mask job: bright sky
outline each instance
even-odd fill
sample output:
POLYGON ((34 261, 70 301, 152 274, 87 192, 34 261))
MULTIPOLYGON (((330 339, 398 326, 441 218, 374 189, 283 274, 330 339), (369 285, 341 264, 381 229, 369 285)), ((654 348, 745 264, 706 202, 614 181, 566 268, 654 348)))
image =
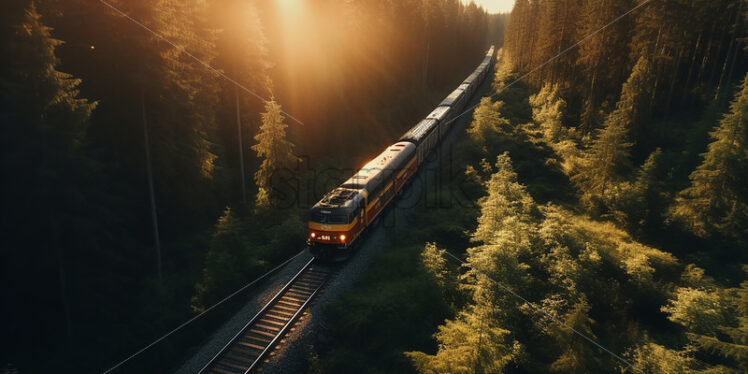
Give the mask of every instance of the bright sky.
MULTIPOLYGON (((481 6, 490 13, 507 13, 511 11, 514 4, 515 0, 472 0, 472 1, 481 6)), ((462 0, 463 3, 469 3, 471 0, 462 0)))

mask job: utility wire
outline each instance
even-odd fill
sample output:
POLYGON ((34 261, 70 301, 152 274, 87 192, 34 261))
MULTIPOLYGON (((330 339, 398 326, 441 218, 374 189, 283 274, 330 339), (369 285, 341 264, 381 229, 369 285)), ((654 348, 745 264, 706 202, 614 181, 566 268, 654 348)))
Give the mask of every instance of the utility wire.
POLYGON ((532 308, 544 314, 559 324, 573 332, 623 363, 637 372, 644 373, 641 369, 636 368, 632 363, 606 348, 591 338, 575 329, 564 322, 554 315, 534 303, 531 302, 516 292, 509 287, 494 279, 474 267, 469 263, 464 261, 447 251, 444 252, 459 263, 459 264, 468 266, 494 283, 507 292, 519 299, 532 308))
MULTIPOLYGON (((118 8, 103 0, 98 0, 103 4, 110 8, 114 11, 152 34, 170 45, 182 53, 188 56, 215 74, 232 83, 246 92, 252 95, 264 103, 268 103, 269 101, 245 86, 241 84, 227 75, 191 53, 184 48, 174 43, 165 37, 137 20, 118 8)), ((279 110, 293 120, 301 125, 305 125, 304 123, 284 110, 279 110)))
POLYGON ((193 317, 141 349, 131 355, 109 369, 102 373, 106 374, 111 372, 130 360, 171 335, 189 324, 236 295, 258 282, 285 265, 306 251, 304 249, 298 253, 256 279, 245 285, 216 303, 199 314, 193 317))
MULTIPOLYGON (((600 28, 584 37, 565 49, 536 67, 525 73, 515 80, 501 88, 501 89, 487 97, 493 98, 494 97, 531 74, 542 68, 551 62, 557 59, 598 33, 621 20, 623 18, 636 10, 653 1, 654 0, 646 0, 611 21, 600 28)), ((476 108, 481 103, 479 103, 470 107, 449 121, 448 124, 456 120, 476 108)))

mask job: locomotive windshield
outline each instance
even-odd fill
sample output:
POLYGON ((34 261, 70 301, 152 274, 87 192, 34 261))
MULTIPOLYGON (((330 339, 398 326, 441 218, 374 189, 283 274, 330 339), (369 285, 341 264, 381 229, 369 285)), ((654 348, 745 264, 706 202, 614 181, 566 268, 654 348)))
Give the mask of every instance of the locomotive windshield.
POLYGON ((348 223, 348 214, 339 214, 341 213, 336 214, 332 212, 328 213, 325 213, 319 210, 313 210, 311 213, 311 221, 319 223, 328 224, 344 224, 348 223))

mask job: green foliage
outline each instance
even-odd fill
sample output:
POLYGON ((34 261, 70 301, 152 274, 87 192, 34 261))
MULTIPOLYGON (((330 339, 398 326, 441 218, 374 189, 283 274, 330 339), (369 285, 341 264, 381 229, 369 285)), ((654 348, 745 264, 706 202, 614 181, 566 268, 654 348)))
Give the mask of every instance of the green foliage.
POLYGON ((476 144, 481 147, 485 147, 490 141, 487 137, 494 136, 507 128, 509 124, 508 120, 502 117, 500 111, 503 104, 501 101, 493 102, 488 96, 481 99, 480 104, 473 113, 473 120, 467 132, 473 139, 476 144))
POLYGON ((486 183, 485 187, 489 195, 480 200, 481 214, 478 220, 478 227, 472 237, 472 241, 488 244, 494 243, 504 235, 513 235, 518 242, 523 242, 522 236, 527 232, 528 220, 533 208, 533 202, 523 185, 518 183, 517 176, 512 167, 508 152, 498 156, 495 166, 496 171, 486 183))
POLYGON ((748 221, 748 192, 745 187, 748 183, 748 119, 748 75, 746 76, 740 91, 730 106, 730 113, 725 116, 711 134, 713 142, 709 144, 707 152, 703 154, 703 161, 690 175, 691 185, 679 194, 670 214, 673 219, 683 223, 687 229, 700 236, 708 237, 716 234, 726 238, 737 240, 742 244, 746 244, 748 221))
POLYGON ((713 290, 686 288, 679 288, 675 294, 675 299, 671 300, 670 304, 662 308, 663 312, 668 313, 670 320, 680 324, 692 331, 699 332, 706 332, 713 331, 723 320, 722 312, 723 308, 720 301, 720 296, 713 290))
POLYGON ((630 161, 629 149, 633 143, 627 142, 628 130, 623 124, 609 119, 605 126, 593 143, 589 151, 582 160, 580 170, 572 179, 582 194, 582 199, 587 207, 594 212, 599 212, 602 205, 615 198, 617 183, 622 180, 622 172, 628 168, 630 161))
POLYGON ((616 194, 620 188, 619 184, 623 179, 623 174, 630 168, 630 149, 633 144, 630 139, 630 133, 635 125, 642 119, 642 103, 647 96, 651 85, 651 68, 648 61, 644 58, 640 58, 633 70, 628 80, 624 83, 616 109, 609 114, 600 133, 581 162, 580 172, 572 178, 582 194, 582 201, 592 212, 600 213, 604 207, 619 198, 616 194))
MULTIPOLYGON (((562 121, 565 114, 566 106, 566 101, 560 96, 559 85, 546 84, 538 93, 530 96, 529 103, 531 104, 533 113, 532 118, 539 131, 538 137, 544 143, 550 146, 561 161, 561 170, 567 175, 571 175, 576 174, 580 160, 580 151, 577 145, 579 141, 577 131, 573 128, 569 128, 565 127, 562 121)), ((523 126, 525 131, 531 130, 529 126, 523 126)), ((551 158, 547 162, 555 162, 551 158)))
MULTIPOLYGON (((464 5, 457 0, 421 2, 335 2, 300 13, 299 27, 284 27, 285 18, 272 1, 205 0, 110 0, 109 6, 85 0, 36 0, 36 9, 25 0, 0 2, 0 50, 7 61, 0 66, 0 109, 2 192, 0 271, 4 285, 3 293, 16 307, 0 311, 0 328, 4 334, 0 363, 13 362, 24 372, 100 370, 118 359, 123 350, 136 350, 157 334, 190 318, 192 305, 199 310, 300 249, 305 236, 305 221, 294 208, 277 214, 248 215, 238 203, 240 160, 254 173, 262 164, 249 149, 265 110, 262 101, 233 84, 237 82, 261 97, 287 97, 294 113, 313 126, 285 128, 291 138, 304 140, 297 149, 311 156, 315 168, 319 154, 329 155, 335 168, 350 166, 387 144, 459 82, 486 51, 489 21, 500 34, 504 16, 490 16, 474 5, 464 5), (163 255, 163 276, 156 281, 144 147, 144 129, 148 137, 156 205, 163 255), (40 334, 50 337, 33 352, 22 349, 40 334), (370 51, 377 51, 379 58, 372 60, 370 51), (118 347, 107 344, 115 336, 118 347), (38 361, 35 352, 48 358, 38 361)), ((166 372, 205 337, 236 304, 228 304, 204 320, 139 357, 125 370, 166 372)), ((468 241, 460 226, 444 219, 452 230, 438 240, 468 241)), ((259 191, 259 205, 275 198, 272 185, 259 191)), ((281 115, 270 122, 282 123, 281 115)))
POLYGON ((249 244, 246 231, 246 222, 239 219, 228 206, 218 221, 215 227, 206 256, 205 265, 201 281, 195 286, 196 292, 192 299, 191 307, 194 313, 198 313, 235 289, 239 288, 248 276, 259 269, 261 265, 260 258, 260 253, 253 251, 249 244))
MULTIPOLYGON (((555 315, 567 325, 609 348, 621 351, 637 341, 640 328, 654 320, 662 324, 659 308, 681 267, 672 255, 633 241, 630 236, 611 224, 603 224, 578 216, 553 204, 538 207, 523 185, 519 184, 508 154, 499 156, 492 174, 485 183, 487 196, 478 201, 482 212, 472 239, 482 245, 467 250, 467 260, 471 266, 459 279, 461 289, 468 291, 470 296, 456 318, 446 322, 435 336, 441 347, 435 355, 413 351, 409 355, 421 372, 480 371, 481 365, 503 367, 510 362, 532 371, 577 372, 596 372, 617 365, 612 358, 600 355, 599 350, 586 340, 542 313, 529 307, 507 290, 541 300, 538 304, 545 312, 555 315), (494 361, 479 359, 474 346, 481 336, 468 317, 475 318, 494 329, 496 351, 487 353, 494 361), (517 350, 510 350, 508 337, 516 341, 517 350), (626 329, 631 329, 630 335, 621 336, 626 329), (611 323, 619 327, 611 330, 611 323)), ((699 278, 698 270, 691 268, 691 278, 699 278)))
POLYGON ((435 281, 444 292, 445 296, 456 293, 456 282, 454 282, 454 274, 449 269, 447 260, 445 256, 446 251, 437 247, 435 243, 427 243, 421 255, 421 262, 427 273, 428 273, 433 277, 435 281))
POLYGON ((573 373, 586 373, 599 371, 601 369, 597 351, 594 346, 591 346, 588 341, 576 334, 572 329, 585 335, 593 340, 597 339, 593 332, 591 327, 594 322, 588 315, 590 307, 586 300, 583 300, 578 303, 564 316, 561 319, 566 326, 556 325, 552 325, 551 332, 563 353, 550 365, 550 372, 573 373))
MULTIPOLYGON (((97 255, 89 246, 101 236, 102 227, 111 221, 111 212, 94 205, 99 195, 92 187, 99 181, 93 174, 98 166, 87 152, 86 133, 90 126, 90 118, 97 104, 79 96, 80 79, 59 70, 61 65, 58 55, 62 41, 55 39, 33 2, 5 2, 0 7, 0 51, 5 57, 0 72, 0 172, 3 180, 0 187, 0 233, 3 248, 0 252, 0 277, 8 306, 0 314, 0 327, 4 332, 0 368, 9 361, 25 372, 28 360, 24 351, 29 331, 45 331, 63 344, 72 340, 75 331, 72 322, 78 305, 68 302, 75 279, 68 273, 77 266, 77 260, 97 255)), ((4 371, 17 372, 15 368, 8 366, 4 371)))
POLYGON ((255 181, 258 189, 256 205, 260 209, 269 209, 274 201, 273 192, 273 177, 275 173, 292 168, 297 158, 293 152, 294 145, 287 138, 286 132, 287 126, 284 121, 284 117, 281 110, 281 106, 274 101, 268 101, 265 106, 265 111, 262 115, 262 124, 255 138, 258 143, 251 148, 256 151, 258 157, 263 159, 259 169, 255 174, 255 181))
MULTIPOLYGON (((663 217, 675 191, 682 190, 683 170, 692 170, 704 133, 689 117, 699 117, 700 106, 688 107, 717 85, 719 98, 733 71, 742 59, 716 51, 712 47, 727 48, 746 32, 735 15, 722 12, 739 9, 734 1, 662 1, 640 12, 585 40, 578 55, 575 50, 527 76, 528 86, 520 82, 505 90, 509 80, 540 65, 564 47, 567 29, 576 41, 631 8, 627 1, 549 2, 517 1, 507 31, 506 56, 500 57, 494 87, 502 104, 495 111, 511 125, 499 130, 486 127, 486 135, 470 139, 482 152, 474 152, 467 174, 472 181, 485 183, 486 196, 478 201, 481 212, 471 238, 481 244, 466 251, 471 268, 460 277, 460 287, 471 295, 455 318, 441 327, 464 321, 463 313, 476 313, 477 308, 490 308, 493 325, 505 330, 523 347, 523 354, 512 361, 528 372, 599 372, 620 364, 621 372, 745 372, 745 294, 735 288, 725 288, 707 274, 719 274, 726 260, 710 255, 716 241, 688 242, 690 238, 663 226, 663 217), (586 210, 615 223, 601 223, 576 214, 555 204, 537 206, 532 197, 522 198, 516 185, 535 194, 542 182, 523 166, 530 162, 524 154, 534 147, 553 150, 544 162, 572 176, 586 210), (606 356, 584 340, 507 294, 505 286, 540 306, 615 352, 627 351, 636 371, 606 356), (510 148, 516 165, 498 166, 488 178, 478 165, 480 158, 490 158, 510 148), (701 245, 695 258, 713 265, 708 271, 694 265, 683 267, 674 255, 653 247, 662 246, 679 255, 701 245), (577 120, 586 132, 603 127, 591 141, 566 125, 577 120), (566 16, 580 4, 581 19, 566 16), (676 331, 667 325, 666 317, 684 328, 676 331), (674 107, 683 112, 663 121, 674 107), (623 228, 652 244, 636 241, 623 228), (709 17, 695 10, 708 9, 709 17), (626 82, 624 73, 633 66, 626 82)), ((744 248, 746 199, 739 185, 745 185, 744 124, 740 107, 745 90, 744 85, 714 135, 703 164, 691 175, 691 187, 681 192, 672 216, 702 238, 729 240, 729 247, 744 248)), ((436 354, 410 353, 421 372, 450 371, 439 355, 450 356, 450 348, 442 346, 436 354)), ((702 121, 711 125, 719 103, 713 103, 702 121)), ((439 344, 451 337, 436 335, 439 344)), ((465 331, 463 341, 475 338, 465 331)))
POLYGON ((2 374, 20 374, 20 372, 15 368, 12 365, 8 364, 3 368, 2 374))
POLYGON ((445 325, 440 326, 435 338, 440 342, 439 350, 436 355, 428 355, 422 352, 407 352, 406 356, 410 357, 419 372, 431 374, 442 373, 473 373, 502 372, 506 366, 518 356, 521 350, 520 345, 510 337, 510 332, 498 326, 490 316, 493 312, 491 308, 481 307, 475 307, 470 310, 459 314, 455 319, 447 321, 445 325))
POLYGON ((667 313, 670 320, 681 325, 686 329, 688 337, 695 348, 702 352, 720 356, 728 361, 722 365, 716 366, 713 370, 731 372, 733 368, 742 372, 748 369, 748 281, 743 281, 739 288, 721 289, 713 287, 709 289, 679 288, 667 306, 663 307, 663 311, 667 313))
POLYGON ((259 276, 273 264, 283 261, 298 251, 298 243, 302 242, 306 235, 304 222, 295 214, 289 214, 284 217, 274 217, 275 222, 269 224, 265 221, 268 217, 238 213, 227 206, 223 214, 219 217, 215 225, 204 260, 201 279, 195 284, 195 292, 191 300, 191 308, 193 312, 199 312, 259 276))
POLYGON ((530 103, 533 108, 533 119, 539 126, 543 132, 543 136, 547 142, 552 143, 558 142, 564 130, 562 120, 566 106, 565 100, 559 96, 559 85, 546 84, 538 93, 530 97, 530 103))
MULTIPOLYGON (((335 372, 362 372, 373 373, 396 372, 400 373, 413 371, 411 364, 403 352, 413 350, 432 350, 431 333, 448 314, 448 308, 434 278, 424 272, 424 268, 420 266, 422 245, 390 246, 377 254, 373 262, 353 289, 338 299, 325 306, 325 328, 320 335, 319 344, 315 346, 316 359, 311 360, 312 368, 324 373, 335 372)), ((399 243, 408 242, 407 234, 398 232, 399 243)))
MULTIPOLYGON (((693 373, 698 371, 692 369, 696 361, 692 356, 692 352, 687 349, 683 351, 669 349, 661 345, 655 343, 649 342, 636 347, 630 354, 631 363, 639 370, 648 373, 658 374, 675 373, 693 373)), ((629 367, 624 367, 620 370, 627 373, 634 372, 629 367)))
POLYGON ((665 212, 665 206, 664 202, 669 200, 667 194, 664 181, 666 177, 666 171, 664 167, 662 150, 658 148, 651 153, 643 165, 639 169, 634 185, 638 195, 635 199, 638 205, 635 211, 628 213, 635 218, 629 218, 629 222, 634 222, 640 226, 647 227, 658 227, 662 221, 661 212, 665 212), (641 217, 637 220, 636 216, 641 217))

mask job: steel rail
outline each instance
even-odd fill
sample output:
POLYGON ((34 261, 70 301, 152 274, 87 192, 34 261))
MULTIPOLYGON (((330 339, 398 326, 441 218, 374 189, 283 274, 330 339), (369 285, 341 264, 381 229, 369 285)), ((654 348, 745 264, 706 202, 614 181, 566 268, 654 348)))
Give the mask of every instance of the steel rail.
MULTIPOLYGON (((290 289, 299 284, 304 275, 311 274, 312 266, 317 258, 313 257, 286 284, 281 290, 254 315, 252 319, 243 326, 229 341, 198 373, 208 373, 212 371, 227 372, 226 370, 219 369, 214 366, 218 365, 222 365, 221 361, 228 358, 226 357, 239 343, 240 339, 246 336, 256 324, 266 316, 268 311, 279 305, 279 301, 287 294, 290 289)), ((248 373, 258 367, 262 361, 288 331, 301 315, 309 304, 319 292, 326 282, 329 274, 322 272, 323 276, 316 286, 277 332, 254 359, 251 359, 251 363, 242 373, 248 373)), ((235 368, 235 372, 242 372, 241 369, 235 368)), ((246 360, 243 362, 250 362, 250 360, 246 360)))

